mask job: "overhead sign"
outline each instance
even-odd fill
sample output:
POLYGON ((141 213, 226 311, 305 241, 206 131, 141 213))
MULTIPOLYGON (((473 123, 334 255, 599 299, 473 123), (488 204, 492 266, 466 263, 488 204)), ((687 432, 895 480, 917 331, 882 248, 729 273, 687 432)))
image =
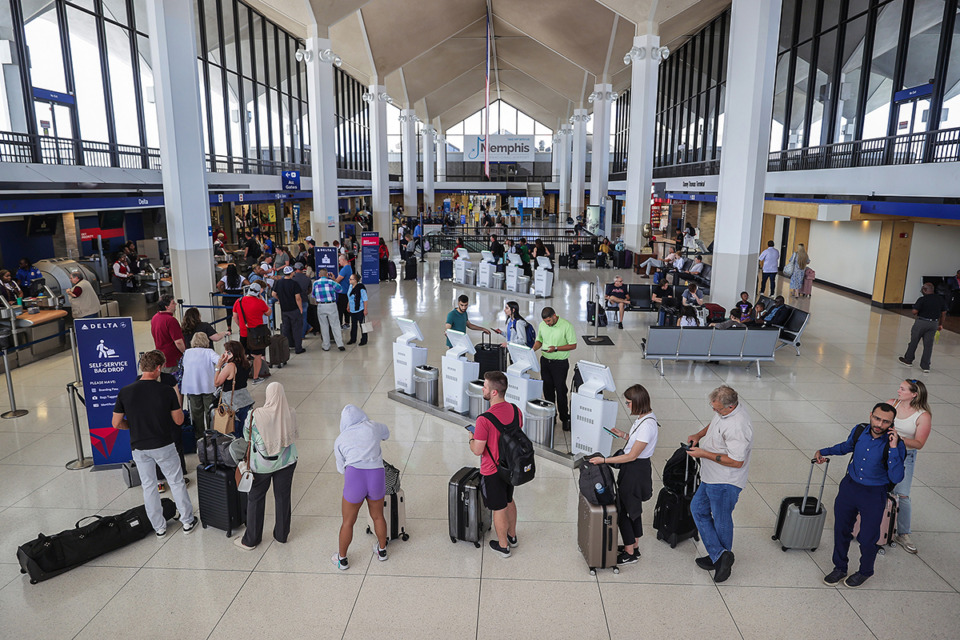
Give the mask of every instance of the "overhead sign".
POLYGON ((101 229, 99 227, 80 229, 80 241, 89 241, 96 240, 98 236, 104 239, 115 238, 120 238, 124 237, 124 232, 123 228, 113 229, 101 229))
POLYGON ((281 176, 282 178, 282 188, 285 190, 291 190, 296 191, 300 189, 301 182, 300 181, 300 171, 283 171, 281 176))
POLYGON ((361 276, 363 284, 379 284, 379 241, 380 237, 378 232, 363 232, 361 239, 361 276))
MULTIPOLYGON (((535 158, 535 137, 531 135, 489 135, 489 162, 533 162, 535 158)), ((484 151, 485 143, 485 136, 465 136, 464 161, 484 162, 485 157, 484 151)))
POLYGON ((87 420, 95 465, 118 464, 132 460, 129 431, 115 429, 112 425, 113 410, 120 389, 136 380, 137 364, 131 317, 78 319, 74 321, 78 357, 82 375, 87 420))
POLYGON ((321 269, 325 268, 329 271, 336 273, 338 265, 337 254, 337 249, 334 247, 315 247, 315 263, 317 273, 321 269))

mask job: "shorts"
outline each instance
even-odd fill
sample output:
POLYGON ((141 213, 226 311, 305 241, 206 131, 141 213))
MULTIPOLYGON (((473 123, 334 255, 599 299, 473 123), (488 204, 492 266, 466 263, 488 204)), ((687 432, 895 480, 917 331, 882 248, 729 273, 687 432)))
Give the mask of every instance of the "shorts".
POLYGON ((265 355, 265 349, 252 349, 248 348, 246 336, 241 336, 240 339, 241 344, 248 355, 257 355, 261 356, 265 355))
POLYGON ((386 491, 385 480, 385 471, 383 467, 374 469, 363 469, 347 466, 344 473, 345 479, 343 497, 346 501, 352 504, 362 503, 366 499, 375 501, 384 499, 386 491))
POLYGON ((481 491, 484 503, 491 511, 498 511, 507 507, 507 505, 513 502, 514 487, 503 481, 497 474, 486 476, 481 476, 481 491))

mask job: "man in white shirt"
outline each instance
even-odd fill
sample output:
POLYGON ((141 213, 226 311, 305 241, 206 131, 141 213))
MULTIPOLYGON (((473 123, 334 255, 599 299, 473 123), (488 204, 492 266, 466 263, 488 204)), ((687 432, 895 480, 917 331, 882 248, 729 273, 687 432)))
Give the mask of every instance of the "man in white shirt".
POLYGON ((706 570, 715 570, 714 579, 717 584, 729 578, 734 558, 732 547, 734 527, 732 513, 742 490, 746 486, 753 434, 751 419, 745 409, 740 407, 737 392, 729 386, 722 385, 711 392, 709 399, 715 414, 709 425, 699 432, 688 437, 691 446, 688 452, 689 456, 701 459, 701 483, 691 502, 691 513, 708 555, 696 559, 696 564, 706 570))
POLYGON ((759 256, 759 260, 762 270, 762 279, 760 287, 760 293, 762 294, 766 283, 769 279, 770 285, 769 291, 772 297, 775 293, 775 286, 776 276, 779 270, 779 265, 780 255, 778 251, 774 246, 773 239, 767 242, 767 247, 759 256))

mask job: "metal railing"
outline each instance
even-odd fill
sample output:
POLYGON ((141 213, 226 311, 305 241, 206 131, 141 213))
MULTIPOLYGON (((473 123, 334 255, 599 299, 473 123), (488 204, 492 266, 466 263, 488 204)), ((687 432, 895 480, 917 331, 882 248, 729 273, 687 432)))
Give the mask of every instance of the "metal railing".
POLYGON ((160 170, 160 153, 159 149, 104 142, 36 135, 12 132, 0 132, 0 162, 29 163, 99 167, 138 168, 160 170))
POLYGON ((311 175, 311 165, 306 163, 282 161, 265 158, 248 158, 207 154, 206 158, 209 171, 215 173, 257 174, 264 175, 278 175, 284 171, 299 171, 302 178, 311 175))
POLYGON ((653 178, 670 178, 709 175, 718 175, 720 172, 720 159, 718 158, 706 161, 685 163, 654 167, 653 172, 653 178))

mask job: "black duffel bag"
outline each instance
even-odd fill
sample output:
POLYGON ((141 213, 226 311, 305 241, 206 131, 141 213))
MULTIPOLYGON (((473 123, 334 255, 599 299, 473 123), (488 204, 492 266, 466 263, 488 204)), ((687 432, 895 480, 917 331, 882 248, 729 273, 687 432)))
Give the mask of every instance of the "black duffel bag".
MULTIPOLYGON (((31 584, 35 584, 66 572, 104 554, 140 540, 153 531, 152 526, 147 516, 145 506, 141 505, 118 515, 108 516, 92 515, 79 520, 73 528, 51 536, 40 533, 37 538, 18 547, 17 554, 21 572, 29 574, 31 584), (96 518, 93 522, 80 526, 87 518, 96 518)), ((164 517, 167 521, 173 518, 177 511, 173 500, 163 498, 161 502, 164 517)))
POLYGON ((230 452, 230 448, 235 439, 232 435, 222 433, 212 430, 206 430, 203 437, 197 440, 197 450, 198 460, 201 465, 214 465, 236 467, 237 464, 230 452))

